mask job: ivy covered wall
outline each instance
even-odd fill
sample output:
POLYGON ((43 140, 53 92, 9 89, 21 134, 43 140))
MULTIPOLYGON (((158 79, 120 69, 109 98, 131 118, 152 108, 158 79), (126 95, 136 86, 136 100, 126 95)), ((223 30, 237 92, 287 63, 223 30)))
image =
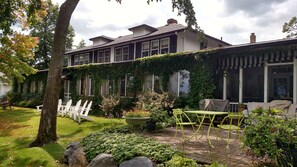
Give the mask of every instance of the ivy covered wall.
MULTIPOLYGON (((214 68, 215 63, 211 57, 215 52, 215 50, 204 50, 200 51, 179 53, 173 53, 142 58, 133 61, 127 62, 104 64, 90 64, 78 66, 71 66, 64 70, 67 74, 67 78, 70 78, 70 88, 71 98, 75 101, 82 98, 83 99, 93 100, 95 109, 101 102, 102 98, 100 94, 100 89, 103 81, 110 80, 119 81, 121 77, 127 74, 133 77, 130 90, 133 96, 135 96, 142 91, 144 81, 147 75, 156 75, 160 77, 163 90, 168 92, 169 77, 180 70, 186 70, 190 72, 190 77, 189 81, 190 87, 190 92, 188 97, 188 101, 192 107, 198 107, 200 99, 213 97, 215 88, 214 79, 214 68), (87 97, 78 95, 76 88, 76 80, 88 75, 88 76, 92 78, 94 85, 94 96, 87 97)), ((37 74, 29 76, 24 84, 27 84, 26 88, 30 91, 30 82, 40 80, 46 83, 46 77, 45 72, 38 72, 37 74)), ((119 89, 116 84, 114 93, 118 93, 119 89)))

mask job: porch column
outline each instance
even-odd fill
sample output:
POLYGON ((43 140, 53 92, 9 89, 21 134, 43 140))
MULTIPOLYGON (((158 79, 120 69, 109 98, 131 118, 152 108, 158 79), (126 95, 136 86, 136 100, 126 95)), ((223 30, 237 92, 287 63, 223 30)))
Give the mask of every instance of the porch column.
POLYGON ((295 57, 294 61, 294 65, 293 78, 293 103, 297 104, 297 60, 295 57))
POLYGON ((239 103, 242 103, 243 97, 243 69, 241 66, 239 69, 239 103))
POLYGON ((267 103, 268 101, 268 67, 266 63, 264 66, 264 103, 267 103))
POLYGON ((224 71, 223 78, 223 100, 227 100, 227 78, 225 74, 225 73, 224 71))

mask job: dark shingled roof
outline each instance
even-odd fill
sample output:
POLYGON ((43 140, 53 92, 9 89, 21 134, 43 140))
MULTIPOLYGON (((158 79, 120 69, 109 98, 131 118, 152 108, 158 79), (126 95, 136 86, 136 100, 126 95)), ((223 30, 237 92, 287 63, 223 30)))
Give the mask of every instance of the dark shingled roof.
POLYGON ((70 51, 66 52, 66 54, 69 54, 75 52, 83 51, 97 48, 101 48, 118 44, 143 39, 151 37, 168 33, 178 31, 182 31, 186 29, 187 27, 180 24, 169 24, 171 25, 167 25, 160 27, 156 28, 156 31, 146 35, 135 37, 133 37, 133 34, 128 35, 119 37, 118 38, 114 38, 113 41, 109 42, 105 44, 99 45, 94 45, 88 46, 83 48, 70 51))

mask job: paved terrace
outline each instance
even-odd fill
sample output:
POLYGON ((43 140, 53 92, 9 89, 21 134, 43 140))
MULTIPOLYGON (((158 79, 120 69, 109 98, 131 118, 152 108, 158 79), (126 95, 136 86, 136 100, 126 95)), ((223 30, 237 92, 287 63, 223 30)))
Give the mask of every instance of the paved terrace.
MULTIPOLYGON (((215 161, 222 163, 230 167, 251 167, 256 165, 249 156, 243 151, 241 142, 237 139, 235 140, 236 136, 235 132, 231 134, 229 148, 226 149, 227 143, 219 138, 216 142, 216 134, 214 130, 215 129, 211 129, 210 138, 214 148, 210 147, 207 140, 206 135, 208 127, 204 125, 204 135, 200 140, 199 137, 195 140, 195 137, 188 141, 182 144, 181 139, 181 130, 179 129, 176 139, 174 141, 175 131, 175 127, 172 127, 160 130, 159 132, 153 133, 147 133, 144 135, 154 138, 160 142, 160 143, 164 143, 169 144, 176 148, 185 152, 186 156, 194 159, 198 162, 202 164, 210 164, 215 161)), ((185 128, 185 134, 188 138, 194 134, 192 128, 185 128)), ((227 139, 228 134, 227 131, 220 130, 220 134, 223 138, 227 139)), ((201 132, 197 135, 200 136, 201 132)))

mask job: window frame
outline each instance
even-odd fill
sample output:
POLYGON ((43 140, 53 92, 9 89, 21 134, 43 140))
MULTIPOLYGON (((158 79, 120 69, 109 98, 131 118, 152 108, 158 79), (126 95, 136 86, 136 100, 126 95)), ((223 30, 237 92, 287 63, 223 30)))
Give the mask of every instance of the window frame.
POLYGON ((168 37, 160 39, 160 54, 165 54, 170 53, 170 39, 171 38, 168 37), (162 41, 164 41, 167 40, 168 41, 168 45, 169 46, 165 47, 162 45, 162 41), (167 53, 164 53, 161 51, 165 49, 167 49, 167 53))
POLYGON ((129 46, 123 46, 122 49, 122 61, 126 61, 129 60, 129 46), (125 59, 124 55, 125 57, 124 53, 124 49, 127 49, 127 54, 126 52, 127 59, 125 59))
POLYGON ((146 42, 142 42, 141 53, 141 57, 145 57, 150 56, 150 42, 148 41, 146 42), (147 44, 148 45, 148 49, 146 50, 144 50, 144 45, 147 44), (147 56, 143 56, 145 55, 142 53, 147 52, 147 56))
POLYGON ((118 62, 123 60, 122 53, 122 48, 120 47, 116 47, 114 50, 114 58, 115 62, 118 62), (117 51, 120 51, 118 53, 121 55, 117 55, 117 51), (119 61, 117 58, 118 56, 120 59, 119 61))
POLYGON ((159 53, 160 44, 158 39, 156 40, 152 40, 150 43, 150 54, 151 56, 156 55, 160 54, 159 53), (156 41, 158 47, 156 48, 158 49, 154 49, 153 46, 153 45, 156 41), (157 51, 157 54, 153 54, 153 51, 157 51))

